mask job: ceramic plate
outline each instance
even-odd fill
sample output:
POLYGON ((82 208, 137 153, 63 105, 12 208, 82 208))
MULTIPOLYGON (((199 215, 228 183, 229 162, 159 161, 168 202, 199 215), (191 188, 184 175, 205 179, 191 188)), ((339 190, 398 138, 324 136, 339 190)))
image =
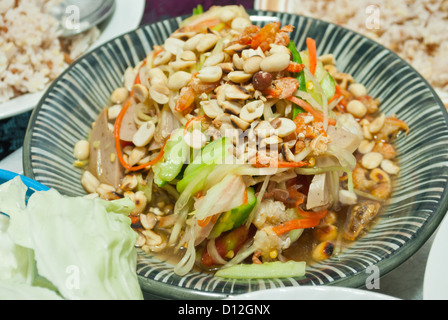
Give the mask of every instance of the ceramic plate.
MULTIPOLYGON (((138 27, 143 16, 145 5, 145 0, 132 0, 132 6, 128 5, 126 0, 116 0, 116 8, 112 16, 100 26, 102 32, 98 40, 94 43, 90 49, 91 50, 97 47, 111 39, 119 35, 132 30, 138 27)), ((38 103, 48 86, 46 89, 40 92, 29 94, 25 94, 4 103, 0 103, 0 119, 3 119, 15 116, 19 114, 27 112, 33 109, 38 103)))
MULTIPOLYGON (((230 295, 280 287, 330 285, 354 288, 364 286, 373 275, 382 276, 394 269, 418 250, 432 234, 448 210, 446 187, 448 180, 448 138, 447 112, 440 99, 428 83, 410 66, 395 54, 382 46, 357 33, 333 24, 319 20, 291 14, 256 11, 249 11, 254 23, 261 25, 278 19, 282 25, 292 24, 295 28, 291 36, 299 48, 306 48, 305 40, 308 36, 317 40, 317 54, 332 53, 336 56, 338 69, 353 75, 356 80, 366 86, 373 97, 379 97, 382 102, 382 111, 389 115, 395 114, 410 125, 410 134, 400 136, 395 145, 401 170, 394 193, 381 219, 368 234, 338 256, 307 268, 306 275, 299 278, 253 280, 224 280, 208 274, 193 272, 181 277, 173 273, 173 266, 149 254, 139 253, 137 272, 143 289, 162 298, 222 299, 230 295)), ((67 195, 85 195, 80 182, 81 170, 73 168, 73 146, 77 141, 86 137, 91 124, 106 104, 112 91, 121 85, 123 74, 127 67, 137 65, 156 44, 161 44, 177 27, 183 18, 179 17, 145 26, 111 41, 98 48, 75 63, 51 85, 31 117, 24 145, 24 174, 67 195)))
POLYGON ((312 287, 308 286, 306 287, 300 286, 298 287, 276 288, 277 289, 262 290, 234 296, 228 298, 228 300, 397 300, 399 299, 372 291, 351 288, 327 286, 312 287))

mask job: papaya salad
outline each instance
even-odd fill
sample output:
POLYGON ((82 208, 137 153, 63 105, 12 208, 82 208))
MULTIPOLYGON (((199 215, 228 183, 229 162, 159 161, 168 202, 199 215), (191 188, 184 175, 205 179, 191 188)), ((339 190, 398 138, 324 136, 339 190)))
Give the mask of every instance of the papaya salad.
POLYGON ((147 252, 174 259, 174 272, 182 276, 194 269, 212 272, 221 277, 275 277, 304 275, 304 264, 318 262, 339 254, 344 248, 367 232, 393 191, 393 181, 400 171, 392 141, 409 127, 394 115, 386 115, 379 110, 380 101, 370 96, 367 89, 350 75, 338 70, 334 56, 330 53, 318 56, 315 39, 309 38, 301 49, 289 38, 295 27, 274 22, 261 26, 254 25, 242 6, 214 6, 204 13, 199 6, 163 44, 154 46, 145 59, 125 72, 122 86, 111 93, 110 101, 97 118, 87 139, 79 141, 74 147, 75 165, 83 169, 81 184, 90 195, 110 200, 128 197, 136 204, 130 215, 132 227, 139 235, 136 246, 147 252))

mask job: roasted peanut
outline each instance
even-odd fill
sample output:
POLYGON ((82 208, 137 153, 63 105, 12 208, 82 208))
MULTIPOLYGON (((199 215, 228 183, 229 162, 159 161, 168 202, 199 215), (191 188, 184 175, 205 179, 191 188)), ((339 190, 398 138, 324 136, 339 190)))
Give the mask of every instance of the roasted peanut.
POLYGON ((124 103, 129 96, 129 93, 127 89, 125 88, 116 88, 111 95, 110 99, 112 103, 116 104, 120 104, 124 103))
POLYGON ((260 66, 261 62, 263 59, 263 57, 259 56, 253 56, 245 60, 243 67, 244 72, 248 74, 253 74, 259 71, 260 71, 260 66))
POLYGON ((381 168, 386 172, 389 174, 394 175, 398 174, 400 170, 399 166, 396 165, 393 161, 386 159, 381 162, 381 168))
POLYGON ((260 66, 261 70, 267 72, 279 72, 284 70, 289 66, 290 60, 290 55, 285 53, 276 53, 272 55, 265 58, 261 61, 260 66))
POLYGON ((146 146, 149 142, 153 139, 155 131, 156 128, 154 123, 152 121, 148 121, 148 122, 142 124, 135 134, 134 133, 133 140, 132 140, 135 146, 140 147, 146 146))
POLYGON ((191 73, 190 73, 183 71, 177 71, 170 76, 168 80, 168 88, 172 90, 179 90, 184 87, 188 84, 192 77, 191 73))
POLYGON ((220 67, 216 66, 210 66, 206 67, 203 67, 200 71, 197 76, 201 81, 206 82, 215 82, 220 80, 222 76, 222 70, 220 67))
POLYGON ((263 114, 264 107, 264 103, 263 102, 259 100, 255 100, 246 104, 241 110, 240 114, 240 118, 245 121, 248 122, 253 122, 255 119, 260 118, 263 114))
POLYGON ((336 239, 338 234, 338 228, 334 225, 325 225, 327 226, 320 227, 316 227, 313 231, 314 238, 320 241, 331 241, 336 239))
POLYGON ((357 83, 354 83, 349 86, 348 90, 352 93, 355 98, 359 98, 359 97, 367 95, 367 90, 365 86, 361 84, 357 83))
POLYGON ((351 114, 357 118, 361 118, 364 117, 367 112, 367 108, 365 106, 361 101, 357 100, 351 100, 347 105, 347 111, 351 114))
POLYGON ((76 159, 81 160, 86 160, 89 158, 90 150, 90 143, 86 140, 80 140, 75 144, 73 153, 76 159))
POLYGON ((312 258, 316 261, 322 261, 327 259, 331 257, 334 251, 335 246, 332 242, 328 241, 324 241, 319 244, 313 249, 312 254, 312 258))
POLYGON ((364 168, 369 169, 373 169, 379 167, 383 159, 383 157, 380 153, 376 152, 369 152, 362 157, 361 163, 364 168))
POLYGON ((260 71, 255 73, 253 77, 252 82, 254 89, 262 91, 265 90, 271 85, 273 78, 271 73, 263 71, 260 71))
POLYGON ((212 33, 207 33, 200 39, 196 47, 196 50, 199 52, 205 52, 209 50, 215 46, 219 39, 219 37, 212 33))
POLYGON ((243 83, 248 81, 252 78, 252 74, 244 72, 245 71, 233 71, 228 74, 229 81, 230 80, 236 83, 243 83))
POLYGON ((89 171, 84 171, 81 177, 81 183, 85 190, 90 193, 95 193, 97 188, 100 184, 100 181, 89 171))

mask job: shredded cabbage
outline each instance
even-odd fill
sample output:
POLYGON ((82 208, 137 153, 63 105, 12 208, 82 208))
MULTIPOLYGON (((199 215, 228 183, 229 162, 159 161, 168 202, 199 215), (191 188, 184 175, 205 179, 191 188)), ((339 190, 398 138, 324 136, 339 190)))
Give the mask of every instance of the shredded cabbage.
POLYGON ((130 226, 131 222, 128 216, 135 204, 128 198, 113 201, 63 196, 53 189, 34 193, 25 205, 26 188, 18 176, 0 187, 0 211, 8 214, 10 218, 2 216, 0 220, 0 249, 7 252, 2 256, 0 278, 0 298, 11 299, 9 287, 13 283, 25 290, 23 294, 24 299, 35 294, 39 300, 42 293, 44 297, 77 300, 111 300, 143 299, 136 273, 137 253, 135 247, 137 235, 130 226), (9 277, 8 281, 3 281, 5 276, 9 277))

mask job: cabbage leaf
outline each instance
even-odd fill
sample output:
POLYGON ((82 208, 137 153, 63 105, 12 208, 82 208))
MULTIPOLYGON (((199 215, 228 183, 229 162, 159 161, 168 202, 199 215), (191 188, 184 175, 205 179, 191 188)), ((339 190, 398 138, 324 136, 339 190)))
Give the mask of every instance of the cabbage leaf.
MULTIPOLYGON (((9 222, 2 217, 2 228, 0 228, 0 237, 7 239, 8 246, 2 245, 3 250, 7 251, 9 264, 3 263, 4 272, 9 266, 9 274, 16 275, 10 279, 20 287, 31 286, 27 294, 35 293, 47 297, 53 295, 47 291, 52 289, 58 297, 73 300, 128 300, 143 299, 136 273, 137 253, 135 247, 137 235, 130 226, 131 222, 128 216, 135 204, 128 198, 112 201, 106 201, 98 198, 92 199, 81 197, 67 197, 54 190, 35 192, 29 199, 26 206, 22 183, 18 177, 0 187, 0 211, 9 215, 9 222), (33 270, 35 274, 30 275, 28 270, 33 270)), ((0 297, 7 287, 11 281, 0 281, 0 297)))

